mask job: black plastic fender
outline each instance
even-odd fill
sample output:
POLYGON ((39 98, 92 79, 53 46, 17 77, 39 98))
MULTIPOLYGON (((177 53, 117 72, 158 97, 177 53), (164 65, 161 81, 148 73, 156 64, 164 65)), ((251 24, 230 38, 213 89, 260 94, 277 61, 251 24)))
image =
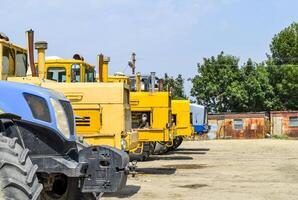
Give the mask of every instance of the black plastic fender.
POLYGON ((129 158, 128 154, 123 151, 114 148, 109 146, 91 146, 81 150, 79 153, 79 163, 89 165, 85 172, 86 178, 82 180, 82 184, 81 188, 83 193, 89 193, 93 192, 97 193, 110 192, 116 192, 122 189, 126 184, 127 178, 129 171, 129 158))

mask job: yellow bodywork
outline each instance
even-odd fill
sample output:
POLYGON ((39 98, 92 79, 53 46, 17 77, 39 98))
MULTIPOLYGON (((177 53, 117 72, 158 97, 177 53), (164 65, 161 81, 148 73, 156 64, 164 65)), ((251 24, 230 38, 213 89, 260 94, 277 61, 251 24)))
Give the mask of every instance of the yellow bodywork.
POLYGON ((172 100, 172 110, 173 120, 175 120, 176 134, 176 136, 185 136, 187 137, 192 135, 192 126, 190 122, 190 101, 188 100, 172 100))
MULTIPOLYGON (((176 131, 175 127, 166 127, 171 125, 171 96, 169 92, 160 92, 158 91, 154 92, 150 92, 144 91, 138 92, 130 91, 130 103, 132 114, 132 118, 133 128, 138 131, 139 137, 139 142, 171 142, 175 136, 176 131), (134 124, 136 123, 134 117, 135 113, 150 113, 150 122, 149 127, 145 128, 137 128, 134 124)), ((109 76, 108 81, 111 82, 119 82, 130 83, 128 76, 109 76)))
MULTIPOLYGON (((27 50, 4 40, 0 40, 0 79, 4 80, 34 84, 44 87, 50 88, 63 93, 71 100, 75 115, 77 115, 76 121, 77 135, 85 138, 88 143, 96 145, 101 144, 108 145, 128 151, 137 147, 138 143, 138 136, 137 132, 131 130, 131 116, 129 102, 129 90, 127 85, 123 83, 113 84, 115 83, 99 83, 95 82, 94 71, 94 67, 81 60, 67 59, 60 59, 46 60, 44 69, 38 71, 44 71, 43 76, 37 77, 26 76, 27 68, 27 50), (57 78, 50 73, 52 69, 58 69, 57 78), (79 75, 73 73, 75 69, 79 75), (62 80, 58 80, 59 75, 62 80), (86 82, 94 82, 92 83, 84 83, 86 82)), ((44 51, 38 52, 40 60, 44 55, 44 51)))
POLYGON ((63 83, 57 84, 49 83, 42 86, 49 88, 65 93, 63 94, 71 101, 76 117, 76 127, 78 136, 82 136, 87 143, 92 144, 103 144, 112 146, 121 149, 121 139, 127 138, 127 148, 130 149, 135 147, 138 141, 136 135, 131 133, 131 115, 129 101, 129 90, 125 84, 121 83, 63 83))
MULTIPOLYGON (((138 129, 139 135, 139 140, 142 142, 152 141, 167 142, 172 140, 175 136, 174 131, 170 129, 171 119, 171 97, 169 92, 130 92, 130 101, 132 116, 134 116, 134 113, 149 113, 150 115, 149 117, 150 121, 149 128, 138 129)), ((134 117, 133 120, 134 123, 134 117)))

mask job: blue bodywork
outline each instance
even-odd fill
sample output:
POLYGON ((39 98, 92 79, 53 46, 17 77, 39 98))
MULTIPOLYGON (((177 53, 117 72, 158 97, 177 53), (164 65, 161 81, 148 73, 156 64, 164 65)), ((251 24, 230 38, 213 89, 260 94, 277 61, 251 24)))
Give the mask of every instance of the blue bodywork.
POLYGON ((190 104, 191 119, 192 125, 194 129, 194 131, 198 134, 202 134, 208 132, 207 117, 207 111, 206 107, 201 105, 195 104, 190 104))
MULTIPOLYGON (((54 108, 51 103, 51 98, 58 101, 62 101, 69 102, 64 95, 55 91, 30 84, 18 83, 4 81, 0 81, 0 93, 1 91, 0 100, 0 111, 7 113, 12 113, 19 116, 24 120, 32 122, 46 126, 51 128, 59 132, 64 138, 64 135, 60 131, 57 126, 57 120, 55 116, 55 112, 54 108), (51 122, 48 122, 34 118, 30 108, 24 96, 25 93, 34 95, 38 96, 42 98, 47 102, 50 114, 51 122)), ((74 141, 76 140, 75 129, 70 134, 70 138, 66 138, 67 140, 74 141)), ((72 121, 74 122, 74 118, 72 121)))

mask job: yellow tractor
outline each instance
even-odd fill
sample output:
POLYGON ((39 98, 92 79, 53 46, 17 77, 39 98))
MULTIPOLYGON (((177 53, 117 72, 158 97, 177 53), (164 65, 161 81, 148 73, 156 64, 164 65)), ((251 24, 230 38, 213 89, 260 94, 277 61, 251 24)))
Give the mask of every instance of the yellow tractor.
MULTIPOLYGON (((131 130, 131 114, 129 102, 129 86, 124 83, 119 83, 95 82, 95 71, 94 67, 85 62, 79 55, 75 55, 73 59, 61 59, 56 57, 45 60, 45 51, 47 48, 47 43, 44 42, 36 43, 35 47, 38 51, 38 64, 36 68, 32 57, 29 56, 32 76, 26 76, 27 66, 27 53, 33 56, 33 38, 28 36, 28 50, 1 39, 0 52, 5 56, 1 57, 5 66, 0 69, 0 79, 18 82, 32 83, 43 87, 50 88, 63 93, 71 101, 76 117, 76 124, 77 134, 89 144, 104 145, 108 145, 128 152, 138 146, 138 133, 131 130)), ((103 59, 102 55, 101 66, 101 77, 105 77, 103 69, 108 62, 108 59, 103 59)), ((33 33, 28 32, 28 35, 33 33)))
MULTIPOLYGON (((139 152, 143 151, 143 159, 147 158, 149 154, 153 152, 158 154, 163 153, 169 150, 174 150, 183 142, 183 137, 187 137, 191 136, 193 132, 190 117, 190 100, 171 100, 171 93, 163 90, 163 80, 155 77, 155 73, 153 72, 148 76, 141 76, 139 72, 130 77, 122 75, 109 76, 108 82, 124 82, 129 84, 131 89, 130 96, 130 101, 132 113, 132 127, 138 131, 140 144, 138 149, 134 152, 139 152), (153 147, 155 151, 152 151, 153 147)), ((132 69, 133 75, 135 71, 136 54, 133 52, 129 65, 132 69)))

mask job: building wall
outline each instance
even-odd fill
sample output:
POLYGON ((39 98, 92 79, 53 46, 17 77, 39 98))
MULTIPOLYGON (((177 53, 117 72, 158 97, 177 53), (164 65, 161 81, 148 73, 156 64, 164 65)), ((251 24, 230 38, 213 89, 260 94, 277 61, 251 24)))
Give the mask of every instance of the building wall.
POLYGON ((274 135, 280 136, 285 135, 291 137, 298 137, 298 126, 291 126, 289 123, 290 116, 291 117, 298 117, 298 111, 274 111, 270 113, 271 117, 271 134, 274 135))
POLYGON ((237 114, 229 114, 209 115, 208 123, 211 127, 211 131, 215 131, 218 139, 224 138, 239 139, 253 139, 264 138, 266 133, 268 132, 268 119, 264 113, 241 113, 237 114))

